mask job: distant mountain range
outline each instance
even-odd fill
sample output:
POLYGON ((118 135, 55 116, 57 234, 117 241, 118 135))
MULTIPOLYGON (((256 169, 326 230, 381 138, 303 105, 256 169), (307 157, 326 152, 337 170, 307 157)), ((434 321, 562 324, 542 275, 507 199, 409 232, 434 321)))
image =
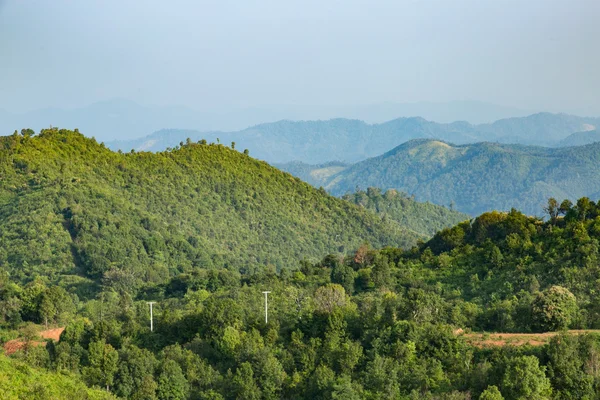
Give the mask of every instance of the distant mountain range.
POLYGON ((51 126, 65 126, 76 128, 90 136, 94 136, 100 141, 134 139, 162 129, 190 129, 202 131, 234 131, 265 122, 283 120, 325 120, 333 118, 347 118, 364 120, 369 123, 379 123, 401 117, 421 116, 426 119, 444 123, 463 119, 472 123, 485 123, 508 117, 524 116, 532 113, 517 108, 500 106, 484 102, 470 101, 399 103, 382 103, 366 105, 340 106, 314 105, 310 106, 296 105, 291 106, 281 105, 232 109, 226 112, 208 111, 200 111, 181 106, 144 106, 128 100, 120 99, 111 99, 75 109, 48 108, 17 114, 0 110, 0 134, 8 134, 23 128, 31 128, 36 131, 51 126))
POLYGON ((309 182, 307 176, 311 177, 314 185, 323 187, 335 195, 340 196, 348 192, 353 192, 358 188, 378 187, 384 190, 394 189, 414 195, 418 201, 427 201, 446 206, 453 204, 457 210, 474 215, 491 210, 509 210, 514 207, 533 215, 541 215, 548 198, 554 197, 560 200, 568 198, 572 200, 585 196, 596 199, 600 196, 600 143, 577 147, 557 148, 502 144, 489 142, 463 145, 454 145, 436 140, 412 140, 380 156, 368 159, 348 167, 335 170, 330 167, 314 166, 297 163, 284 164, 279 167, 309 182))
POLYGON ((600 125, 600 118, 579 117, 565 114, 538 113, 525 117, 502 119, 493 123, 474 125, 467 122, 439 123, 428 121, 420 117, 398 118, 384 123, 372 124, 357 120, 339 119, 320 121, 281 121, 257 125, 240 131, 222 132, 215 131, 203 132, 191 130, 162 130, 140 139, 123 141, 109 142, 108 146, 113 149, 130 150, 159 151, 169 147, 174 147, 189 138, 194 142, 204 138, 210 142, 236 143, 238 149, 248 148, 254 157, 273 163, 284 163, 292 161, 299 161, 311 164, 318 164, 338 160, 345 162, 355 162, 379 155, 409 140, 420 138, 436 139, 458 144, 474 143, 484 141, 533 145, 556 146, 574 132, 592 130, 600 125))

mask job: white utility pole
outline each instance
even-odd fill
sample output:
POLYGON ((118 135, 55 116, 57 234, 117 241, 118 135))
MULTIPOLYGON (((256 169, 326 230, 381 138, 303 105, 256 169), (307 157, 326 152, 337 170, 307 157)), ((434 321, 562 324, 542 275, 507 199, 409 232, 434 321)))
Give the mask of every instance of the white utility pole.
POLYGON ((264 293, 265 297, 265 324, 269 323, 268 322, 268 294, 272 292, 268 291, 264 291, 261 293, 264 293))
POLYGON ((155 304, 155 302, 149 302, 146 304, 149 304, 150 308, 150 325, 151 333, 153 330, 153 304, 155 304))

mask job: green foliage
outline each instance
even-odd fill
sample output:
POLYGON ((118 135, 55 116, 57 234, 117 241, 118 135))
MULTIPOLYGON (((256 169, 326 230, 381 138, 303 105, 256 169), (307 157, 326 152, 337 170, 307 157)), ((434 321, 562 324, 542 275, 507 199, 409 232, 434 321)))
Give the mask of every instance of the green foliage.
POLYGON ((158 380, 158 390, 157 394, 159 400, 183 400, 187 397, 188 389, 188 383, 179 365, 174 360, 167 360, 163 365, 158 380))
POLYGON ((479 398, 479 400, 504 400, 504 398, 496 385, 491 385, 483 392, 479 398))
POLYGON ((24 283, 43 276, 42 281, 23 294, 25 318, 34 321, 60 319, 60 315, 71 310, 55 308, 65 293, 48 294, 41 310, 41 284, 57 284, 87 299, 98 290, 98 283, 117 292, 127 291, 133 294, 147 284, 165 283, 175 274, 192 272, 198 268, 222 268, 249 273, 268 266, 283 267, 303 258, 319 258, 325 253, 350 251, 366 239, 375 246, 393 245, 406 247, 415 243, 420 236, 391 222, 383 221, 372 213, 325 194, 276 169, 222 145, 204 145, 188 142, 174 150, 160 153, 115 153, 78 133, 66 130, 48 129, 35 136, 11 136, 0 139, 0 264, 14 279, 24 283))
POLYGON ((547 400, 551 398, 552 390, 551 384, 545 374, 545 368, 539 366, 539 360, 534 356, 520 356, 509 361, 507 368, 502 381, 502 392, 506 394, 507 400, 547 400))
POLYGON ((600 175, 597 170, 597 160, 600 155, 600 143, 580 147, 550 148, 492 143, 488 142, 463 145, 454 145, 437 140, 414 140, 403 144, 382 155, 362 161, 332 175, 320 184, 334 195, 340 196, 358 187, 377 187, 384 190, 393 189, 414 195, 417 200, 443 205, 455 204, 456 210, 472 215, 493 210, 508 210, 515 207, 530 215, 543 215, 548 198, 568 198, 573 201, 583 195, 595 195, 600 189, 600 175))
POLYGON ((555 392, 556 397, 562 399, 591 399, 595 397, 594 384, 594 376, 588 373, 591 360, 588 355, 594 348, 590 346, 590 341, 586 338, 582 338, 564 334, 559 336, 554 337, 547 348, 548 366, 548 374, 555 392))
POLYGON ((51 399, 62 400, 78 399, 101 400, 116 399, 109 393, 101 390, 89 389, 80 381, 74 375, 54 373, 31 367, 20 361, 12 360, 3 355, 0 355, 0 398, 8 400, 25 399, 42 400, 51 399))
POLYGON ((348 193, 342 196, 343 199, 374 212, 381 216, 384 219, 389 219, 398 223, 400 227, 405 227, 425 236, 429 237, 442 229, 451 227, 470 218, 467 215, 442 206, 436 205, 428 202, 424 203, 418 202, 412 197, 392 189, 390 189, 383 193, 378 189, 370 187, 365 191, 360 190, 351 194, 348 193))
MULTIPOLYGON (((0 205, 1 241, 14 247, 0 247, 0 303, 7 308, 0 313, 0 337, 3 342, 21 335, 24 345, 13 354, 14 373, 34 367, 40 383, 22 378, 27 388, 11 389, 0 379, 4 397, 53 398, 53 370, 69 381, 76 398, 93 398, 77 379, 129 399, 382 399, 467 399, 471 398, 544 399, 594 398, 600 390, 600 337, 592 334, 561 335, 542 347, 479 348, 458 330, 529 332, 533 330, 600 327, 600 206, 590 199, 550 204, 553 218, 546 221, 517 212, 491 212, 443 230, 412 248, 381 247, 391 226, 369 211, 327 195, 224 146, 187 143, 177 150, 158 154, 115 154, 71 132, 50 130, 39 134, 0 139, 1 148, 19 147, 3 153, 20 159, 1 159, 3 179, 0 205), (46 323, 66 325, 59 343, 39 346, 39 330, 46 323), (253 236, 242 226, 250 212, 263 213, 266 236, 253 236), (352 238, 352 247, 339 251, 336 235, 352 238), (287 238, 301 243, 286 242, 276 219, 296 232, 287 238), (149 328, 148 300, 155 300, 153 332, 149 328), (269 323, 264 323, 264 291, 269 289, 269 323), (41 164, 33 154, 54 155, 41 164), (70 157, 80 164, 61 165, 70 157), (361 239, 381 238, 370 245, 361 239), (297 195, 291 202, 282 194, 297 195), (202 222, 191 210, 202 213, 202 222)), ((366 196, 375 200, 381 195, 372 190, 366 196)))
POLYGON ((118 366, 118 353, 110 344, 106 344, 103 339, 99 341, 90 343, 88 351, 88 361, 89 365, 83 369, 83 375, 89 384, 107 388, 108 391, 113 382, 118 366))
POLYGON ((577 314, 577 304, 575 296, 566 288, 559 286, 553 286, 537 294, 532 305, 532 316, 537 328, 543 331, 553 331, 568 328, 577 314))

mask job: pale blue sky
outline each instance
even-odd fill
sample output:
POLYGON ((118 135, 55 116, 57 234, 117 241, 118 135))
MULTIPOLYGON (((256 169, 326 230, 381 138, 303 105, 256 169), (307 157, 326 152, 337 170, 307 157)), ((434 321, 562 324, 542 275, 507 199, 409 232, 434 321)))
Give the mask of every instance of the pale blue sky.
POLYGON ((600 0, 391 0, 387 1, 267 0, 163 1, 105 0, 0 0, 0 108, 21 112, 42 107, 76 107, 111 98, 124 98, 148 105, 183 105, 206 111, 275 105, 347 105, 392 102, 478 100, 530 109, 546 109, 600 115, 600 0))

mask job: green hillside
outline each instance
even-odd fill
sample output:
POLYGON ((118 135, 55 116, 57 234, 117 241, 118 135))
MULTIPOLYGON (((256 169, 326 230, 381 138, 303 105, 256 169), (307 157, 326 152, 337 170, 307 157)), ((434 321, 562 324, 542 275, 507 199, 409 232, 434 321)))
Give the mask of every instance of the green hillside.
POLYGON ((59 400, 69 400, 73 399, 90 400, 102 400, 117 399, 113 395, 103 390, 95 389, 90 389, 74 375, 67 375, 60 373, 54 373, 38 368, 34 368, 21 361, 13 360, 3 355, 0 355, 0 398, 4 400, 44 400, 48 399, 59 400))
MULTIPOLYGON (((330 196, 277 169, 224 146, 188 143, 175 150, 159 153, 115 153, 78 133, 64 130, 50 129, 33 136, 14 135, 0 138, 0 265, 14 277, 26 282, 39 274, 53 281, 75 274, 87 277, 125 280, 136 286, 142 283, 164 282, 169 276, 198 268, 224 268, 244 272, 263 267, 278 268, 295 264, 298 259, 318 257, 325 253, 351 250, 366 241, 376 246, 389 245, 410 246, 420 236, 358 207, 330 196)), ((86 282, 73 281, 75 286, 86 282)))
POLYGON ((333 194, 338 196, 354 191, 356 187, 378 187, 384 190, 395 189, 415 196, 418 201, 430 201, 436 204, 447 205, 454 202, 457 210, 473 215, 492 210, 509 210, 514 207, 534 215, 541 215, 544 204, 549 197, 575 199, 585 196, 594 197, 600 190, 600 174, 598 168, 600 157, 600 143, 580 147, 550 148, 492 143, 479 143, 468 145, 455 145, 433 140, 415 140, 404 144, 382 155, 356 164, 330 177, 324 187, 333 194))
POLYGON ((376 213, 386 219, 390 219, 398 222, 401 226, 406 227, 425 236, 430 237, 440 230, 453 226, 461 222, 469 219, 469 215, 458 212, 445 207, 426 202, 426 203, 418 202, 404 193, 400 193, 392 189, 382 193, 378 188, 369 188, 365 191, 361 190, 351 194, 347 194, 341 197, 345 200, 376 213))
MULTIPOLYGON (((409 400, 532 399, 595 399, 600 391, 600 334, 591 330, 600 328, 600 300, 597 295, 600 285, 600 206, 584 197, 575 204, 548 202, 549 219, 545 222, 513 210, 509 213, 491 212, 439 232, 432 239, 409 250, 394 248, 373 249, 363 245, 349 256, 327 255, 313 263, 298 259, 295 268, 282 270, 280 274, 264 269, 246 277, 221 269, 217 280, 213 271, 199 268, 193 273, 176 275, 167 286, 153 285, 154 330, 150 333, 146 300, 132 297, 132 287, 106 287, 96 299, 82 301, 71 311, 59 344, 25 349, 14 354, 28 363, 80 377, 89 385, 104 387, 123 399, 220 399, 405 399, 409 400), (539 332, 542 341, 511 342, 513 332, 539 332), (269 289, 269 323, 264 320, 264 294, 269 289), (497 332, 489 343, 486 332, 497 332)), ((33 319, 29 312, 37 308, 42 318, 52 304, 61 305, 67 301, 54 295, 55 287, 42 287, 38 282, 22 285, 1 283, 0 301, 27 320, 33 319)), ((14 329, 19 324, 5 318, 5 312, 0 314, 0 326, 14 329)), ((25 381, 23 390, 31 390, 33 383, 25 381)), ((0 373, 0 389, 5 376, 0 373)))

